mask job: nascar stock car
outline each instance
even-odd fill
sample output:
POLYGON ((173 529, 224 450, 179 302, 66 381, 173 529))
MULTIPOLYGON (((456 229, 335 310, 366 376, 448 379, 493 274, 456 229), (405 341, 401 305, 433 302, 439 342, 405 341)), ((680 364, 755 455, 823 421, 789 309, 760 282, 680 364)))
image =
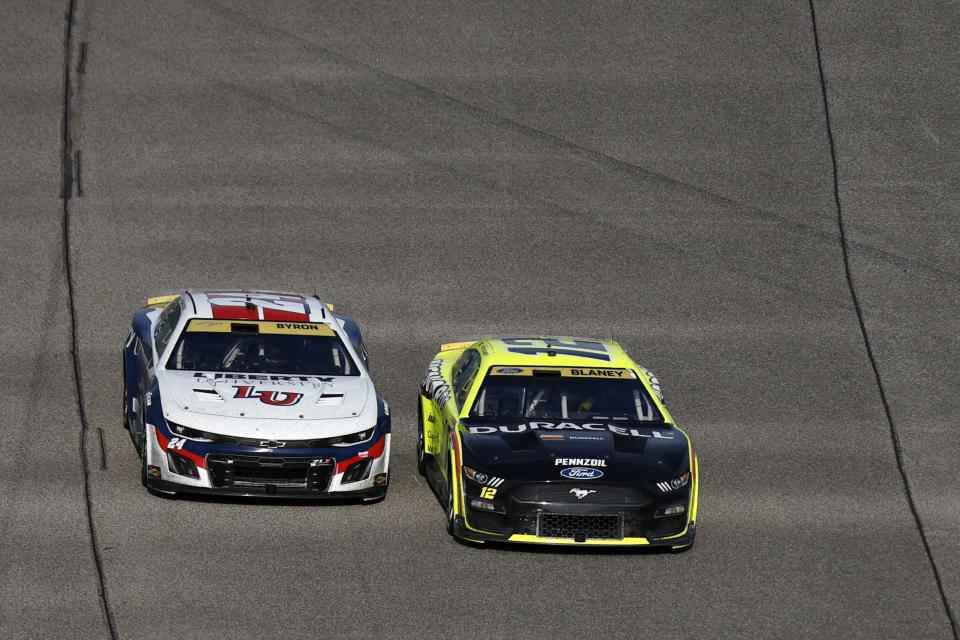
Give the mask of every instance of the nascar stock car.
POLYGON ((155 297, 135 313, 123 354, 123 419, 140 454, 142 482, 151 490, 164 493, 186 492, 254 496, 282 496, 302 498, 358 498, 368 502, 382 499, 387 492, 391 424, 388 404, 379 396, 368 373, 368 358, 357 323, 313 296, 265 291, 213 291, 187 290, 175 295, 155 297))
POLYGON ((676 426, 663 403, 657 378, 633 361, 616 342, 564 337, 494 338, 444 345, 430 365, 420 390, 417 466, 445 507, 448 531, 458 538, 474 542, 500 541, 555 544, 619 545, 654 545, 685 549, 694 543, 698 497, 697 458, 688 436, 676 426))

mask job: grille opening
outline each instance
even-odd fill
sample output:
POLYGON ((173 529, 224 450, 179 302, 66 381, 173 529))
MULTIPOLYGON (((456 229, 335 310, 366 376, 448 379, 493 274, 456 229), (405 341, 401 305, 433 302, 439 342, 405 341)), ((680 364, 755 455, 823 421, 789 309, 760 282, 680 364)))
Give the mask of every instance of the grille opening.
POLYGON ((227 488, 261 490, 271 494, 279 490, 286 492, 313 492, 326 490, 332 475, 334 461, 330 459, 274 457, 240 456, 220 454, 207 455, 207 464, 213 486, 219 488, 227 488))
POLYGON ((538 519, 538 537, 549 538, 566 538, 573 539, 578 542, 583 542, 589 539, 603 539, 614 540, 623 538, 623 523, 621 515, 602 515, 564 514, 541 512, 538 519))

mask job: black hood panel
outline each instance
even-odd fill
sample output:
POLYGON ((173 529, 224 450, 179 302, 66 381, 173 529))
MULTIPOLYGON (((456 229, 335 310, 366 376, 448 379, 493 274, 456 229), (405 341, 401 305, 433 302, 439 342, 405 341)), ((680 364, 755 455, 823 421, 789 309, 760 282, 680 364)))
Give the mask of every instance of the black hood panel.
POLYGON ((464 463, 476 465, 486 472, 504 476, 516 481, 549 481, 637 483, 657 482, 684 473, 689 467, 688 443, 685 435, 670 424, 617 421, 521 421, 507 422, 482 419, 467 419, 460 422, 460 431, 464 445, 464 463), (572 470, 577 468, 594 470, 585 472, 572 470))

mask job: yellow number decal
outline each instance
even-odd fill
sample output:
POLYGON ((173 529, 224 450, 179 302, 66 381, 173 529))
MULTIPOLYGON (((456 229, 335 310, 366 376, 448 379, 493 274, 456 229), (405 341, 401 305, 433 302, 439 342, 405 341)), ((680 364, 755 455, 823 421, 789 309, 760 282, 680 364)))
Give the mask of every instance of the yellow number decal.
POLYGON ((481 497, 483 498, 492 499, 496 496, 497 490, 496 488, 486 487, 481 488, 481 497))

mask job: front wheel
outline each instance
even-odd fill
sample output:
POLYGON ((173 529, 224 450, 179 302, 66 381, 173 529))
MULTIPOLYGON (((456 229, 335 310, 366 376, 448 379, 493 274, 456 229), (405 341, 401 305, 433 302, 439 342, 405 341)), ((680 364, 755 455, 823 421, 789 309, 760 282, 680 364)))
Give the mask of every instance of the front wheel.
POLYGON ((422 401, 418 400, 418 427, 417 450, 417 467, 418 473, 422 476, 426 476, 426 459, 425 446, 424 429, 422 411, 422 401))
POLYGON ((146 446, 144 446, 140 453, 141 453, 140 457, 141 463, 140 468, 141 482, 143 486, 149 488, 147 483, 148 477, 148 464, 146 446))
POLYGON ((128 430, 130 429, 130 424, 128 410, 127 376, 126 362, 126 358, 124 354, 122 370, 123 370, 123 382, 122 387, 123 391, 122 404, 122 411, 123 418, 122 423, 124 428, 128 430))
POLYGON ((452 472, 449 463, 448 465, 446 500, 446 521, 447 531, 450 535, 454 535, 455 512, 454 505, 454 486, 452 472))

